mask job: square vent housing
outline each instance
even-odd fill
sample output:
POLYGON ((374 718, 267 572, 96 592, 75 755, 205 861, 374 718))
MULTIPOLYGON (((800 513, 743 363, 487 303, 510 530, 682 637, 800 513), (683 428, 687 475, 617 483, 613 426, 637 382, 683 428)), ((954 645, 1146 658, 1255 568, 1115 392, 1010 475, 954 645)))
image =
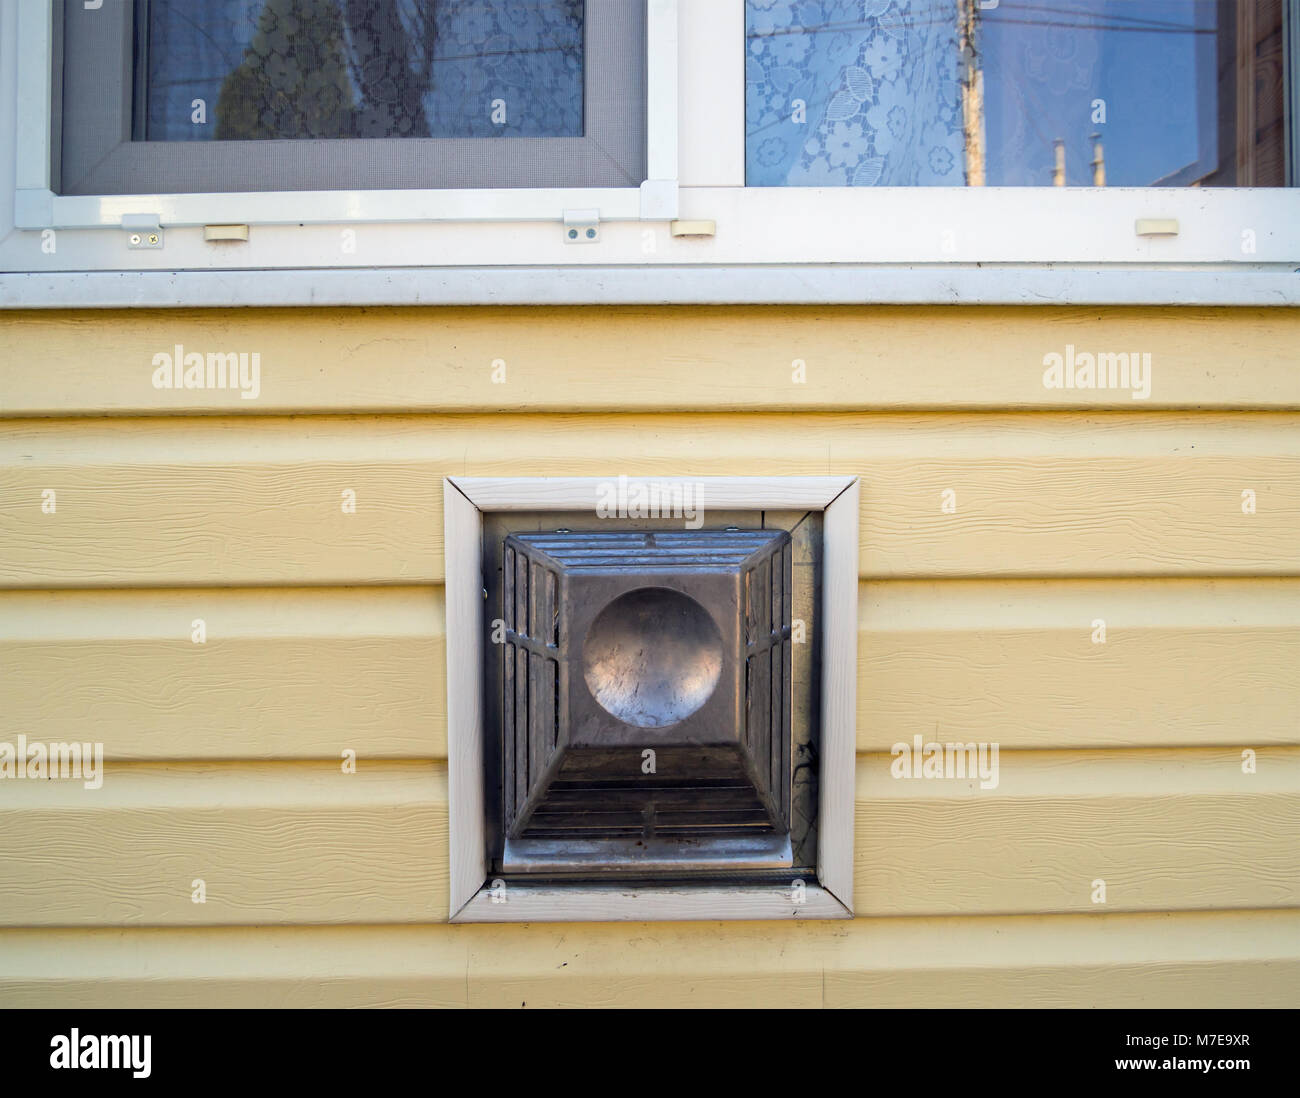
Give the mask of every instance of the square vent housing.
POLYGON ((505 834, 503 868, 508 871, 557 874, 658 873, 714 868, 740 870, 791 866, 791 540, 785 530, 687 530, 511 533, 503 545, 502 816, 505 834))

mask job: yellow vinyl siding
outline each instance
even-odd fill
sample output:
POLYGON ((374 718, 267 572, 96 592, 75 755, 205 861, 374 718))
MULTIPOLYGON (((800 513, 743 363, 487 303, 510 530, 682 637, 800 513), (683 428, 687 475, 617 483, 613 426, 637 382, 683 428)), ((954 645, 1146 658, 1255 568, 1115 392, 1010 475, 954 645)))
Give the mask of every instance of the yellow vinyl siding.
MULTIPOLYGON (((883 753, 916 734, 998 743, 1005 749, 1300 745, 1300 579, 1168 579, 863 581, 859 589, 858 748, 883 753), (1106 621, 1107 642, 1093 644, 1093 620, 1106 621)), ((6 725, 58 741, 84 737, 89 712, 111 761, 330 759, 350 745, 372 759, 446 758, 444 590, 442 586, 0 591, 0 661, 6 669, 6 725), (188 641, 196 617, 209 633, 203 647, 188 641), (257 699, 258 720, 248 720, 249 698, 257 699)))
POLYGON ((11 852, 0 867, 1 925, 172 925, 393 922, 427 922, 445 919, 447 911, 447 799, 445 766, 419 763, 378 763, 362 759, 355 774, 344 775, 338 763, 148 764, 107 768, 102 789, 87 792, 78 781, 12 782, 0 810, 0 829, 11 852), (192 881, 203 880, 206 903, 192 903, 192 881))
POLYGON ((141 1006, 420 1006, 545 1007, 728 1006, 737 1007, 1090 1006, 1183 1008, 1203 1003, 1223 1008, 1294 1006, 1300 975, 1300 914, 1293 910, 1139 915, 861 919, 819 923, 503 925, 0 931, 0 984, 6 1006, 27 1007, 59 1002, 94 1008, 141 1006))
POLYGON ((595 307, 141 310, 85 313, 46 311, 11 312, 0 318, 0 386, 6 415, 354 412, 601 412, 820 410, 1140 408, 1300 409, 1300 378, 1293 350, 1300 345, 1300 310, 1254 308, 946 307, 595 307), (1127 393, 1044 389, 1043 357, 1069 345, 1091 352, 1151 353, 1152 393, 1144 402, 1127 393), (260 353, 262 390, 255 401, 235 391, 154 389, 152 357, 180 344, 187 351, 260 353), (791 381, 796 359, 806 364, 804 383, 791 381), (504 362, 506 383, 493 382, 493 362, 504 362))
POLYGON ((444 608, 442 588, 244 588, 0 591, 0 664, 5 670, 5 726, 56 741, 85 738, 88 713, 109 760, 251 760, 336 758, 348 746, 368 758, 446 758, 444 608), (191 643, 192 624, 201 618, 207 636, 203 645, 191 643))
POLYGON ((1046 414, 543 416, 70 419, 10 421, 0 442, 0 490, 8 501, 0 587, 429 584, 443 581, 442 478, 448 475, 857 475, 862 479, 861 576, 866 579, 976 576, 1297 575, 1300 569, 1300 414, 1046 414), (42 491, 56 491, 57 514, 41 514, 42 491), (1257 514, 1242 514, 1242 491, 1256 492, 1257 514), (341 511, 345 489, 356 493, 356 514, 341 511), (941 511, 943 491, 955 493, 956 514, 941 511))
POLYGON ((1300 579, 1224 578, 888 581, 861 584, 859 614, 858 750, 882 752, 920 732, 953 740, 999 742, 1003 749, 1144 747, 1236 745, 1242 748, 1300 743, 1300 579), (1106 626, 1105 644, 1093 642, 1098 620, 1106 626))
MULTIPOLYGON (((360 757, 356 775, 345 775, 337 762, 109 765, 102 789, 89 793, 76 781, 10 783, 0 811, 0 832, 15 853, 0 861, 0 926, 284 924, 433 921, 445 918, 447 901, 447 785, 443 763, 385 763, 360 757), (205 880, 206 904, 191 903, 191 880, 205 880)), ((1300 869, 1300 747, 1259 751, 1257 775, 1243 775, 1236 750, 1001 752, 997 795, 958 781, 893 779, 889 754, 860 755, 857 766, 855 905, 858 916, 1091 912, 1092 881, 1107 881, 1107 911, 1165 911, 1293 906, 1300 869)))
POLYGON ((102 740, 108 764, 102 790, 73 781, 0 782, 0 1004, 463 1004, 1300 1005, 1300 314, 1293 310, 866 308, 589 308, 0 313, 0 741, 102 740), (446 654, 441 483, 443 476, 856 474, 861 480, 855 904, 852 923, 447 926, 446 654), (1153 352, 1152 398, 1043 389, 1041 358, 1064 345, 1153 352), (260 353, 262 395, 152 388, 151 356, 173 346, 260 353), (913 739, 1000 743, 1000 786, 890 777, 891 746, 913 739), (791 360, 807 362, 807 384, 791 382, 791 360), (357 774, 342 773, 342 751, 357 751, 357 774), (492 360, 506 361, 506 384, 491 383, 492 360), (205 880, 207 903, 191 903, 193 879, 205 880), (1256 773, 1242 773, 1242 750, 1256 751, 1256 773))
POLYGON ((1106 911, 1138 911, 1282 907, 1296 904, 1300 861, 1300 748, 1272 748, 1257 752, 1258 773, 1243 774, 1239 750, 1181 749, 1172 750, 1000 752, 997 792, 978 789, 978 782, 892 778, 890 755, 858 756, 856 817, 855 906, 859 915, 1015 914, 1094 911, 1093 881, 1106 881, 1106 911))

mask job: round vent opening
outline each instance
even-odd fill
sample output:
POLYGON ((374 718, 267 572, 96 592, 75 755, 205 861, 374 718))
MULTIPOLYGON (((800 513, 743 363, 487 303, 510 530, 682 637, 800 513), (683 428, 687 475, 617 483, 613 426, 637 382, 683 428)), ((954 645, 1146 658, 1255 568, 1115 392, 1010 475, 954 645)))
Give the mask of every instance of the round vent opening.
POLYGON ((723 647, 720 633, 708 611, 691 597, 666 588, 649 587, 633 590, 609 602, 592 623, 583 646, 583 675, 594 698, 608 713, 627 724, 647 728, 662 728, 675 724, 697 711, 711 697, 723 669, 723 647))

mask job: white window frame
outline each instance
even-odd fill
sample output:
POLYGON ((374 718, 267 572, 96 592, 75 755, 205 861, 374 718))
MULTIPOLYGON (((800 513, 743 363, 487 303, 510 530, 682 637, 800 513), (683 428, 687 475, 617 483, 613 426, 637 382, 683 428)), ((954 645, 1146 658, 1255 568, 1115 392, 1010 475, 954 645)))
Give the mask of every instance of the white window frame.
MULTIPOLYGON (((721 510, 815 510, 823 512, 821 631, 822 661, 817 877, 796 894, 789 884, 623 886, 514 884, 495 896, 488 872, 484 793, 482 530, 484 512, 588 510, 609 478, 454 478, 443 480, 447 636, 458 639, 447 647, 450 922, 493 922, 848 918, 853 915, 854 823, 856 768, 857 599, 859 555, 859 489, 857 477, 699 477, 712 507, 721 510)), ((669 489, 675 482, 668 478, 644 478, 645 486, 669 489)))
POLYGON ((218 224, 265 225, 309 225, 376 222, 563 221, 566 213, 595 211, 598 220, 667 220, 676 216, 677 158, 677 0, 646 0, 647 107, 647 179, 637 188, 543 188, 205 193, 154 195, 64 196, 52 190, 52 97, 55 0, 21 0, 18 13, 16 185, 14 200, 14 225, 21 229, 124 228, 153 219, 162 227, 200 227, 218 224))
MULTIPOLYGON (((358 304, 761 302, 1300 305, 1300 188, 745 188, 744 0, 648 0, 648 179, 640 188, 281 193, 87 197, 56 196, 49 190, 49 120, 51 0, 0 0, 0 161, 15 156, 17 190, 11 198, 0 173, 0 273, 0 307, 358 304), (122 228, 155 222, 166 234, 162 249, 129 251, 122 228), (600 224, 592 243, 574 248, 565 238, 565 218, 600 224), (251 226, 243 242, 206 242, 205 226, 251 226), (1147 234, 1151 222, 1176 223, 1177 234, 1147 234), (58 253, 44 254, 42 235, 58 232, 58 253), (340 233, 352 231, 361 243, 353 250, 339 248, 340 233)), ((1300 146, 1300 83, 1291 72, 1292 159, 1300 146)), ((1291 14, 1288 69, 1295 70, 1300 37, 1291 14)))
MULTIPOLYGON (((712 0, 683 12, 682 101, 693 106, 682 118, 682 219, 714 218, 719 226, 717 245, 708 254, 713 263, 933 265, 936 271, 977 264, 1064 265, 1084 267, 1153 266, 1172 272, 1176 265, 1213 264, 1228 270, 1300 262, 1300 188, 872 187, 745 187, 744 49, 726 57, 716 47, 717 41, 745 41, 745 0, 712 0), (1176 221, 1177 235, 1143 235, 1147 221, 1176 221), (1242 251, 1242 232, 1253 229, 1255 252, 1242 251), (718 133, 740 134, 740 141, 718 141, 718 133)), ((1291 150, 1300 146, 1300 80, 1288 71, 1291 150)), ((1300 17, 1300 0, 1285 0, 1286 27, 1296 32, 1300 17)), ((1291 38, 1290 53, 1300 49, 1300 31, 1291 38)))

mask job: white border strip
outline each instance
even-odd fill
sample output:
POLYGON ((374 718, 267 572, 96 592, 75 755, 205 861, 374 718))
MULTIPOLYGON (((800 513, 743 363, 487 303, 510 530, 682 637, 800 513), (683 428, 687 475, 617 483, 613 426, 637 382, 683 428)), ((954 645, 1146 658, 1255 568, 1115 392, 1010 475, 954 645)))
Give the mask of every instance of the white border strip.
POLYGON ((789 885, 739 886, 733 889, 683 886, 678 888, 631 889, 612 886, 562 890, 544 886, 512 885, 493 902, 492 890, 486 888, 475 895, 452 922, 691 921, 728 919, 791 920, 851 918, 852 914, 827 890, 809 881, 803 891, 802 902, 794 903, 789 885), (581 904, 581 914, 575 912, 575 900, 581 904))
POLYGON ((482 600, 478 596, 481 583, 482 512, 451 483, 444 480, 443 502, 445 535, 446 577, 456 575, 461 582, 446 584, 446 635, 455 641, 447 646, 447 728, 459 730, 456 735, 448 735, 448 796, 456 819, 479 820, 478 828, 451 828, 450 858, 450 896, 452 913, 464 906, 483 884, 487 872, 486 849, 483 839, 483 721, 481 707, 482 600))
POLYGON ((646 99, 647 119, 647 179, 677 183, 678 172, 678 0, 648 0, 646 17, 647 79, 646 99))
MULTIPOLYGON (((594 514, 605 489, 616 477, 570 477, 488 478, 456 477, 450 481, 480 510, 494 512, 533 511, 590 511, 594 514)), ((852 481, 842 477, 692 477, 691 483, 700 485, 709 508, 747 510, 780 509, 824 510, 852 481)), ((658 488, 666 492, 681 485, 682 478, 648 477, 634 477, 637 485, 651 491, 658 488)))
POLYGON ((18 6, 17 40, 21 45, 17 58, 15 157, 15 186, 18 191, 31 189, 48 190, 51 185, 51 150, 50 109, 52 89, 53 49, 53 2, 25 2, 18 6))
POLYGON ((876 304, 1300 306, 1300 269, 1282 265, 1164 269, 1139 267, 1085 268, 1062 266, 815 266, 710 267, 422 268, 31 273, 0 274, 0 308, 37 309, 233 307, 474 305, 701 304, 876 304))
POLYGON ((635 187, 614 188, 381 190, 359 191, 288 191, 90 196, 60 196, 47 191, 20 190, 14 225, 21 229, 120 228, 126 215, 153 215, 166 228, 199 227, 211 224, 354 226, 367 223, 502 222, 561 222, 566 209, 597 210, 602 221, 640 219, 640 190, 635 187))
MULTIPOLYGON (((818 848, 818 883, 809 883, 797 901, 787 886, 694 887, 687 885, 636 890, 616 885, 511 885, 504 903, 492 895, 486 872, 486 837, 483 800, 482 635, 481 513, 521 510, 557 511, 594 508, 599 486, 610 478, 453 478, 443 480, 446 577, 450 881, 450 922, 829 918, 852 916, 856 750, 858 483, 855 477, 703 478, 710 507, 722 509, 824 509, 824 601, 828 608, 821 636, 829 657, 823 663, 822 748, 823 773, 818 848)), ((648 483, 668 483, 670 478, 646 478, 648 483)))
MULTIPOLYGON (((822 730, 820 760, 818 834, 854 836, 856 777, 856 725, 860 491, 858 479, 853 479, 824 510, 821 622, 822 644, 821 702, 822 730)), ((852 914, 854 841, 845 842, 819 842, 817 854, 818 879, 852 914)))

